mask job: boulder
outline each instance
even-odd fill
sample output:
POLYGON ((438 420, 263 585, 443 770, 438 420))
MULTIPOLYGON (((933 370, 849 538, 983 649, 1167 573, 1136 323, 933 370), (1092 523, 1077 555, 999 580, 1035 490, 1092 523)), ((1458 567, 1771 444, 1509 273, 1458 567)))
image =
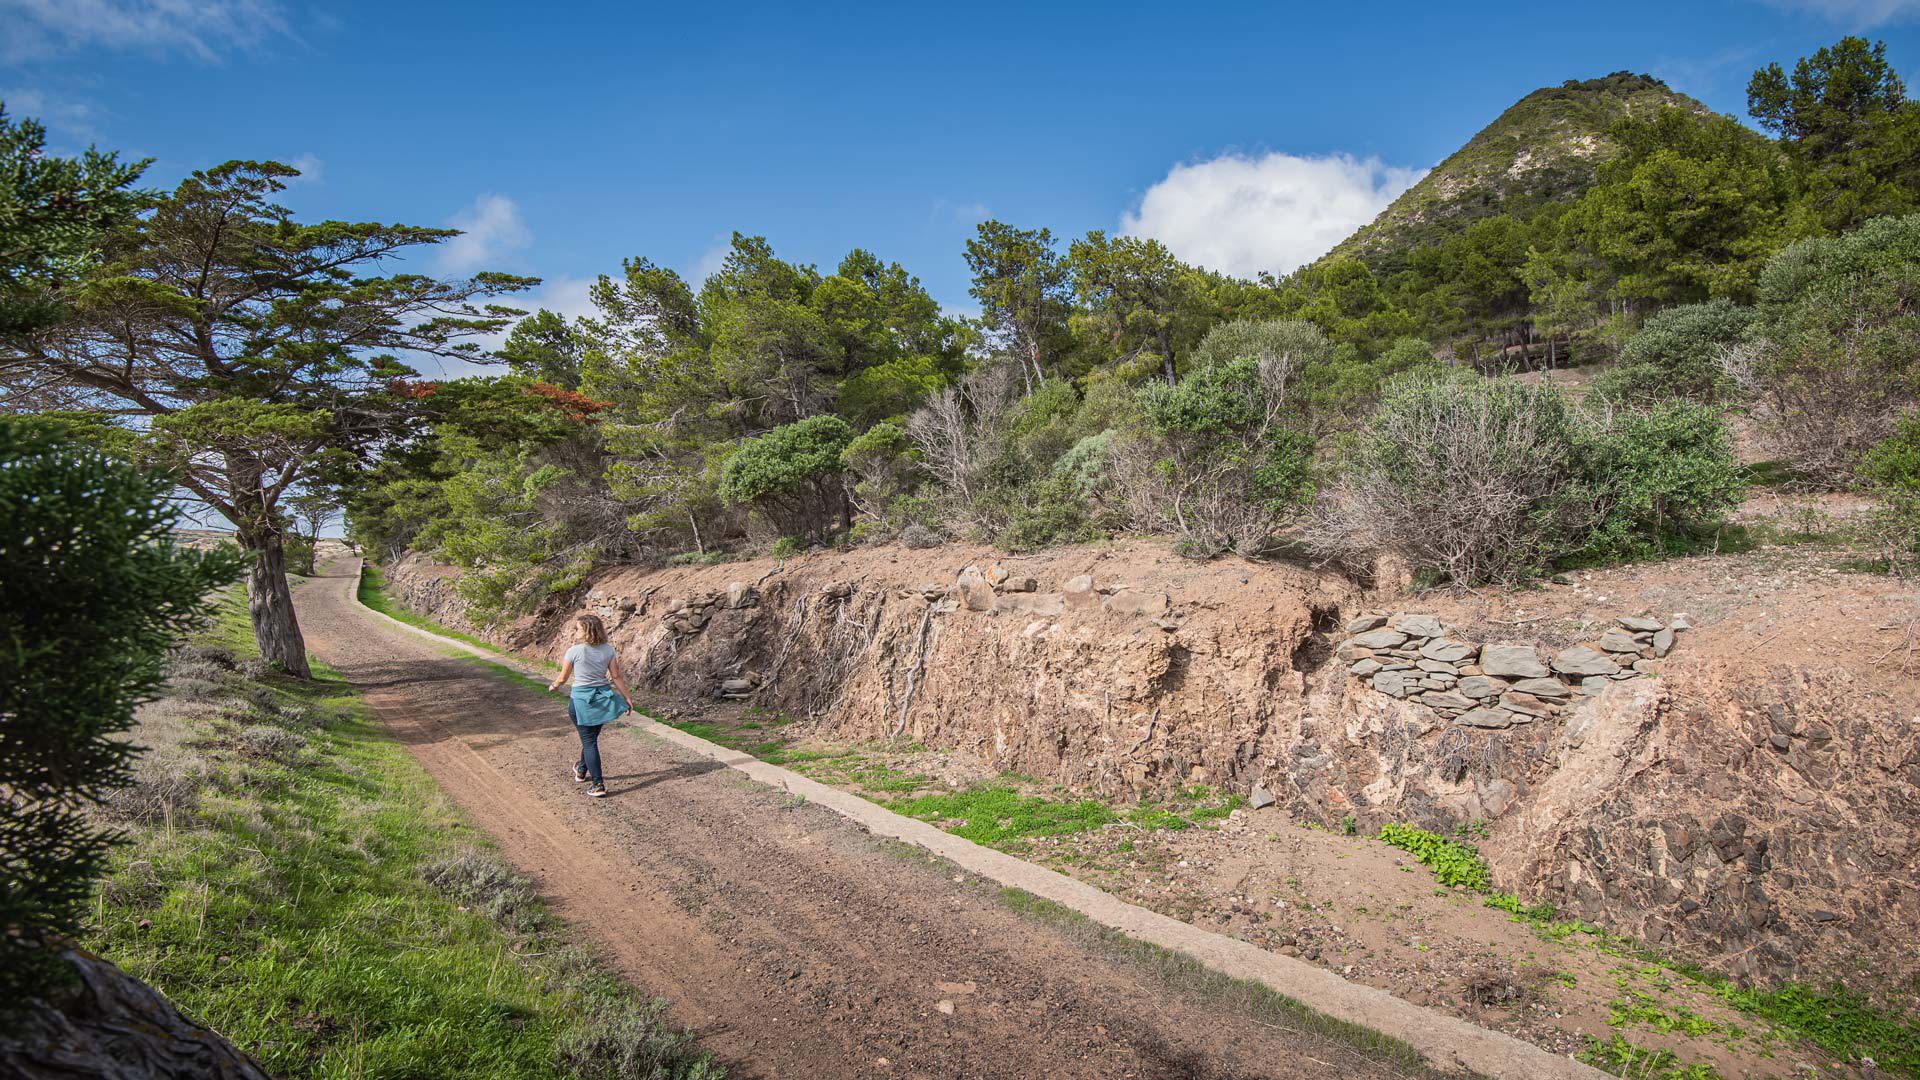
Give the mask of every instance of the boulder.
POLYGON ((1247 804, 1250 809, 1257 810, 1276 804, 1277 800, 1260 782, 1255 782, 1252 787, 1249 794, 1247 804))
POLYGON ((1548 666, 1540 661, 1533 647, 1528 645, 1489 644, 1481 647, 1478 665, 1486 675, 1513 678, 1536 678, 1547 677, 1550 673, 1548 666))
POLYGON ((1338 647, 1335 652, 1336 657, 1343 661, 1351 662, 1373 657, 1372 650, 1349 642, 1338 647))
POLYGON ((735 581, 726 586, 724 606, 730 609, 739 609, 757 606, 760 599, 757 589, 747 583, 735 581))
POLYGON ((967 610, 987 612, 995 610, 996 596, 991 586, 982 579, 963 583, 960 587, 961 600, 967 610))
POLYGON ((1574 646, 1562 651, 1553 658, 1552 665, 1553 670, 1566 675, 1591 676, 1610 676, 1619 671, 1619 665, 1607 656, 1593 649, 1582 646, 1574 646))
POLYGON ((1373 630, 1385 625, 1387 618, 1383 615, 1372 614, 1359 616, 1352 619, 1346 624, 1345 631, 1348 635, 1358 634, 1373 630))
POLYGON ((1359 634, 1352 639, 1352 644, 1371 649, 1388 649, 1400 646, 1407 640, 1407 635, 1394 629, 1381 628, 1359 634))
POLYGON ((1539 698, 1552 699, 1565 699, 1572 693, 1567 686, 1556 679, 1545 678, 1523 680, 1513 684, 1512 690, 1539 698))
POLYGON ((1451 663, 1457 663, 1472 657, 1475 651, 1475 646, 1445 638, 1434 638, 1419 650, 1421 656, 1433 660, 1451 663))
POLYGON ((820 591, 822 596, 829 599, 845 599, 851 596, 854 591, 854 585, 850 582, 834 582, 823 586, 820 591))
POLYGON ((1010 575, 1008 571, 998 566, 991 566, 984 572, 984 576, 988 583, 996 587, 1004 585, 1009 579, 1010 575))
POLYGON ((1513 715, 1501 709, 1486 707, 1476 708, 1457 717, 1455 722, 1463 725, 1491 729, 1502 729, 1512 727, 1514 720, 1513 715))
POLYGON ((1665 628, 1663 623, 1658 620, 1641 616, 1620 617, 1615 620, 1618 625, 1630 631, 1641 632, 1656 632, 1665 628))
POLYGON ((1368 677, 1382 670, 1382 665, 1376 660, 1369 658, 1365 658, 1351 665, 1350 670, 1355 676, 1368 677))
POLYGON ((1443 636, 1447 630, 1438 619, 1428 615, 1402 615, 1392 620, 1393 627, 1409 637, 1434 638, 1443 636))
POLYGON ((1472 709, 1475 705, 1475 701, 1455 691, 1445 690, 1437 690, 1422 694, 1417 700, 1431 707, 1464 710, 1472 709))
POLYGON ((1458 674, 1457 669, 1452 665, 1438 660, 1422 658, 1416 661, 1416 665, 1420 670, 1432 673, 1454 675, 1458 674))

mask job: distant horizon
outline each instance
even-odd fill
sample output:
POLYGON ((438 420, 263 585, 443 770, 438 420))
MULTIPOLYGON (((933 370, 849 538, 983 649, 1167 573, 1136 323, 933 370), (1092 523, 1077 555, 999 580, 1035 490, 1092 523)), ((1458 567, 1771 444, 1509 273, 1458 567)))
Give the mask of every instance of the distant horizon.
POLYGON ((585 313, 589 282, 643 256, 697 281, 715 266, 733 230, 766 236, 782 258, 829 267, 855 246, 906 266, 950 313, 972 313, 962 245, 986 217, 1071 238, 1095 228, 1157 237, 1185 259, 1240 276, 1291 269, 1322 254, 1521 97, 1536 89, 1624 70, 1644 73, 1744 121, 1746 80, 1757 66, 1796 59, 1851 32, 1885 40, 1903 72, 1920 66, 1920 0, 1722 0, 1696 5, 1610 4, 1606 14, 1487 5, 1471 15, 1401 4, 1359 19, 1336 13, 1215 4, 1169 20, 1158 9, 1084 5, 916 10, 675 9, 592 16, 485 5, 464 8, 453 30, 439 8, 351 3, 318 14, 268 0, 221 0, 171 7, 128 1, 109 10, 0 0, 0 95, 10 114, 43 119, 59 152, 90 144, 157 159, 146 180, 158 187, 230 158, 279 159, 304 170, 282 198, 299 216, 458 226, 468 232, 410 269, 454 275, 492 268, 546 279, 522 306, 585 313), (379 39, 433 43, 397 64, 362 42, 379 39), (1467 70, 1459 57, 1500 57, 1467 70))

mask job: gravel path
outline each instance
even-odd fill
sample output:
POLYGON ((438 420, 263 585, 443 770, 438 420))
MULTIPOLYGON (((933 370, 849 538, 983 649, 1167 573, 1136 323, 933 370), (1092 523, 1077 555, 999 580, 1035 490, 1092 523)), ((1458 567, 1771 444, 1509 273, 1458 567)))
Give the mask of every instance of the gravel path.
POLYGON ((555 910, 634 983, 673 1001, 673 1012, 740 1077, 1087 1078, 1389 1077, 1399 1072, 1336 1042, 1258 1022, 1224 1003, 1173 992, 1138 970, 1001 906, 987 889, 922 859, 904 856, 836 815, 633 731, 612 731, 602 738, 610 798, 589 800, 568 776, 577 745, 560 699, 509 682, 369 616, 352 598, 353 562, 334 562, 296 594, 309 648, 357 686, 386 725, 516 865, 537 878, 555 910))

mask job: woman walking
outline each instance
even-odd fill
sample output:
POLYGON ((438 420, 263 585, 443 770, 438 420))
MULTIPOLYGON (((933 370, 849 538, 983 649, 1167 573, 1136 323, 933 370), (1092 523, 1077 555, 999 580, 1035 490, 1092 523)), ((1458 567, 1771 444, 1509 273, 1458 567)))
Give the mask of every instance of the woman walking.
POLYGON ((580 738, 581 754, 572 771, 576 782, 591 784, 585 791, 590 797, 606 796, 598 740, 602 725, 630 711, 631 694, 623 678, 615 650, 608 642, 604 622, 594 614, 581 614, 574 619, 574 643, 564 653, 561 670, 547 688, 554 692, 571 680, 568 714, 580 738))

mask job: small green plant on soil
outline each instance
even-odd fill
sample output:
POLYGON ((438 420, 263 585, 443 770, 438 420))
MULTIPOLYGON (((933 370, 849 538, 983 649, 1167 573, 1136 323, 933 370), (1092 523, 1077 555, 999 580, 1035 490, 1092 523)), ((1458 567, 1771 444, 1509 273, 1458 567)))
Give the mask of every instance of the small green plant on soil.
POLYGON ((1389 823, 1382 826, 1378 837, 1382 842, 1405 851, 1433 870, 1437 879, 1442 885, 1477 892, 1485 892, 1490 884, 1490 869, 1472 845, 1448 839, 1432 831, 1401 823, 1389 823))
POLYGON ((1710 1065, 1702 1063, 1683 1065, 1672 1050, 1641 1047, 1616 1034, 1604 1041, 1589 1036, 1587 1048, 1578 1055, 1579 1060, 1614 1075, 1635 1080, 1721 1080, 1721 1075, 1710 1065))
POLYGON ((1061 835, 1092 830, 1119 820, 1116 812, 1104 803, 1091 799, 1061 801, 1023 794, 1014 786, 1000 782, 955 792, 931 794, 884 803, 899 814, 939 824, 953 834, 988 846, 1001 847, 1032 837, 1061 835))

